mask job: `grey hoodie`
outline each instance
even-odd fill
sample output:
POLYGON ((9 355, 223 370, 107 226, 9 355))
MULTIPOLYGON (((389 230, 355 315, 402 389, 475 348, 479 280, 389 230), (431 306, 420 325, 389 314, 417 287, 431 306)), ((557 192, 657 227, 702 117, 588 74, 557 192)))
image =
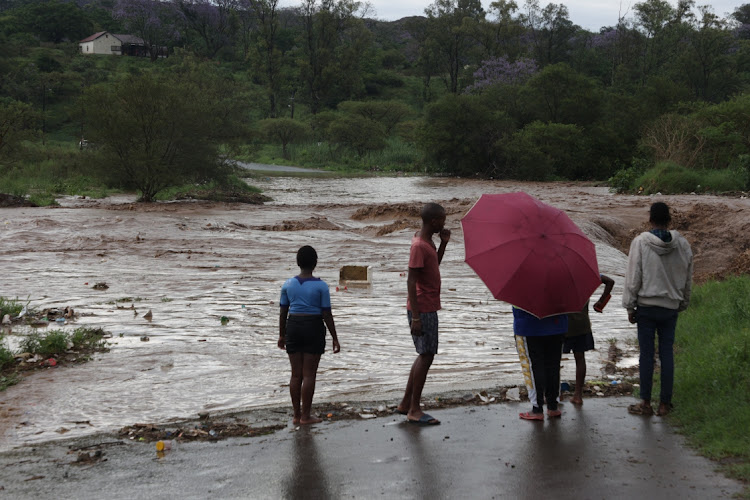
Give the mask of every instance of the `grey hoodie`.
POLYGON ((677 231, 671 230, 672 240, 666 243, 657 236, 649 232, 643 232, 634 239, 630 247, 623 297, 623 306, 631 313, 638 306, 655 306, 682 311, 688 307, 691 293, 693 264, 693 256, 689 243, 677 231))

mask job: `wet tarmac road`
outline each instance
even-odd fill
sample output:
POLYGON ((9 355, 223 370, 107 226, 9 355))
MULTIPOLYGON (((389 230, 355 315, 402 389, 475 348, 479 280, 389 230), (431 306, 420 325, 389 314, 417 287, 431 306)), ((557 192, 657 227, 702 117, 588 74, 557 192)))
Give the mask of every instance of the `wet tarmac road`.
POLYGON ((275 498, 412 498, 631 499, 635 498, 684 499, 728 498, 742 490, 742 485, 715 472, 715 464, 694 454, 661 418, 629 416, 626 409, 632 398, 599 398, 586 400, 583 409, 564 403, 562 419, 542 422, 519 421, 517 413, 526 410, 528 403, 510 403, 480 407, 460 407, 430 412, 443 421, 441 426, 423 427, 407 424, 401 416, 351 421, 328 422, 309 428, 288 428, 261 438, 237 438, 224 441, 180 444, 159 459, 152 443, 125 443, 100 446, 106 460, 92 465, 73 465, 76 453, 68 454, 68 449, 97 443, 121 443, 115 436, 99 435, 74 441, 51 443, 0 453, 0 497, 29 498, 52 494, 60 498, 275 498))

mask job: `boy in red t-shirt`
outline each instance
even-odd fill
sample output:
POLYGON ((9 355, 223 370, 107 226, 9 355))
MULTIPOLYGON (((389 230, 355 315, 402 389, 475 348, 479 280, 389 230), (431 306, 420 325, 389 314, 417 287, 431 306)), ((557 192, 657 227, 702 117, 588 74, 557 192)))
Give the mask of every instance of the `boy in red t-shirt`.
POLYGON ((438 425, 439 421, 421 410, 420 401, 427 374, 438 348, 438 311, 441 307, 440 302, 440 288, 441 282, 439 265, 442 260, 446 246, 450 238, 450 230, 444 229, 446 213, 443 207, 434 203, 427 203, 421 211, 422 229, 412 238, 407 283, 407 314, 412 336, 418 355, 411 369, 404 396, 396 411, 407 416, 408 422, 423 425, 438 425), (440 237, 440 247, 436 248, 431 236, 437 233, 440 237))

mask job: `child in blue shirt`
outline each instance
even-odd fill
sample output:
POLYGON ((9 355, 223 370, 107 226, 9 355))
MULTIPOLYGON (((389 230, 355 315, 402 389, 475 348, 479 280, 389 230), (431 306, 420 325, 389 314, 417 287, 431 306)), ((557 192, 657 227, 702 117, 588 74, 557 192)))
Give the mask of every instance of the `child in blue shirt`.
POLYGON ((312 274, 317 264, 317 253, 312 246, 302 246, 297 253, 297 263, 300 268, 300 273, 284 283, 281 291, 278 347, 287 351, 291 366, 290 391, 294 411, 293 425, 301 425, 318 423, 322 420, 311 415, 311 406, 315 388, 318 364, 325 349, 326 326, 333 339, 333 352, 338 353, 340 349, 331 309, 330 294, 326 283, 312 274))

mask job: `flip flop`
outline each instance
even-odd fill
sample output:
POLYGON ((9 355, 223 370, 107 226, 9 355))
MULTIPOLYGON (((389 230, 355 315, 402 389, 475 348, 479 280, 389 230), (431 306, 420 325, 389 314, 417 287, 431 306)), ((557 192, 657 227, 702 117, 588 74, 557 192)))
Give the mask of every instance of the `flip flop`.
POLYGON ((650 405, 643 405, 642 403, 639 403, 628 406, 628 412, 635 415, 647 416, 651 416, 654 414, 653 409, 650 405))
POLYGON ((560 418, 562 413, 561 410, 548 410, 547 413, 548 418, 560 418))
POLYGON ((439 425, 441 422, 430 415, 425 413, 417 420, 407 419, 408 423, 412 424, 425 425, 439 425))
POLYGON ((400 410, 397 408, 396 407, 393 411, 393 413, 399 414, 402 415, 407 415, 408 413, 408 411, 404 410, 400 410))
POLYGON ((522 419, 527 420, 534 420, 543 421, 544 419, 544 414, 542 413, 524 412, 523 413, 519 413, 519 417, 522 419))

